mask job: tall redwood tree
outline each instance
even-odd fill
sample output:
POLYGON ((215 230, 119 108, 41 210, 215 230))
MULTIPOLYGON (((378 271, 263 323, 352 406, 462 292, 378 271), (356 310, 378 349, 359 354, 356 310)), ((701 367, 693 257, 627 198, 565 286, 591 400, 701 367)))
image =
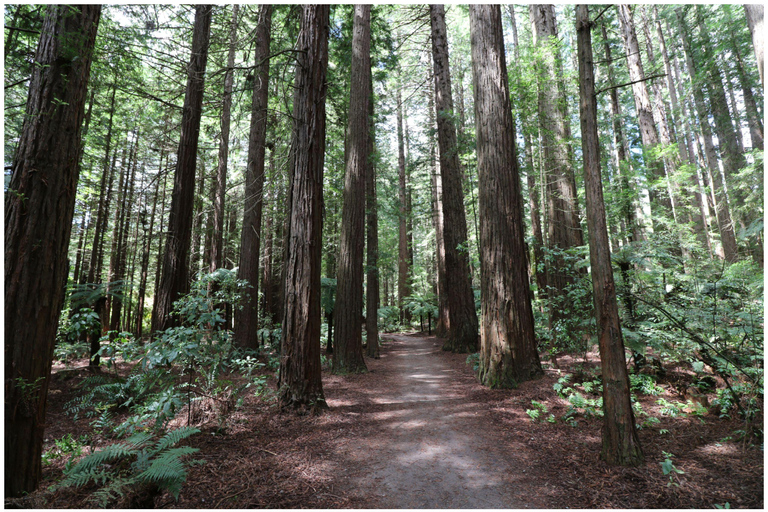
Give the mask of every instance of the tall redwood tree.
POLYGON ((334 310, 335 325, 333 363, 332 367, 333 373, 358 373, 366 370, 362 347, 363 279, 363 267, 366 200, 366 176, 370 161, 369 132, 369 106, 371 99, 370 32, 370 5, 354 5, 349 111, 347 135, 346 166, 337 278, 337 294, 334 310))
POLYGON ((193 219, 197 153, 204 87, 204 76, 207 62, 212 12, 213 6, 199 4, 196 8, 190 61, 188 67, 188 77, 181 123, 181 136, 179 144, 174 184, 172 195, 161 277, 156 293, 152 319, 152 331, 164 330, 176 324, 171 314, 174 302, 189 290, 189 256, 193 219))
POLYGON ((444 5, 430 5, 430 14, 432 33, 432 47, 435 85, 435 98, 440 167, 442 177, 443 233, 445 244, 445 259, 446 273, 451 282, 447 295, 450 328, 448 338, 442 349, 457 352, 476 352, 478 345, 478 322, 471 285, 468 250, 462 248, 467 244, 467 229, 459 164, 456 128, 453 121, 454 111, 451 89, 451 82, 444 5))
POLYGON ((268 118, 268 98, 269 56, 271 36, 271 21, 272 5, 262 5, 256 32, 255 58, 258 69, 254 83, 249 139, 248 160, 246 171, 245 198, 238 278, 249 281, 250 286, 244 294, 246 299, 242 309, 234 314, 236 318, 234 340, 238 346, 252 348, 257 347, 258 319, 258 287, 262 213, 263 209, 266 131, 268 118))
POLYGON ((608 235, 602 189, 600 166, 600 150, 597 123, 597 109, 591 40, 591 24, 587 5, 578 5, 576 9, 578 46, 581 124, 591 269, 596 319, 602 370, 604 411, 603 438, 601 457, 610 464, 635 466, 642 463, 643 456, 636 430, 630 395, 630 385, 626 367, 625 353, 612 270, 608 235))
POLYGON ((504 48, 500 5, 474 5, 470 6, 470 24, 474 93, 475 119, 483 119, 477 126, 477 141, 480 209, 481 295, 482 312, 480 365, 479 376, 482 383, 493 388, 511 388, 522 382, 543 374, 536 348, 524 235, 524 224, 522 216, 522 195, 516 151, 514 122, 512 116, 504 48))
POLYGON ((41 477, 41 460, 49 380, 56 334, 63 301, 69 262, 67 257, 78 179, 81 135, 91 63, 101 9, 100 5, 57 6, 47 6, 31 78, 24 122, 5 200, 5 492, 9 498, 35 491, 41 477))
POLYGON ((304 5, 301 14, 301 30, 299 34, 293 112, 293 152, 291 164, 290 213, 287 237, 280 367, 278 382, 280 407, 285 408, 312 409, 327 407, 322 389, 320 349, 321 305, 321 256, 323 174, 326 127, 325 101, 327 88, 328 42, 330 9, 329 5, 304 5))

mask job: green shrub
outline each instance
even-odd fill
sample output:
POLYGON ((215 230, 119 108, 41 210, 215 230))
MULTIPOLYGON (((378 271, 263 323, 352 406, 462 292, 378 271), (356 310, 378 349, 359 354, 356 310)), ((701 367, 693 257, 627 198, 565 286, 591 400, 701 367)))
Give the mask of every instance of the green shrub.
POLYGON ((176 447, 176 444, 201 431, 194 428, 185 427, 164 433, 160 438, 146 432, 135 433, 123 441, 105 447, 86 456, 66 472, 63 480, 53 488, 57 489, 71 486, 79 488, 93 481, 100 488, 92 494, 90 500, 104 508, 140 485, 169 491, 177 500, 187 475, 187 469, 190 465, 203 462, 195 460, 188 460, 188 456, 200 450, 189 446, 176 447))

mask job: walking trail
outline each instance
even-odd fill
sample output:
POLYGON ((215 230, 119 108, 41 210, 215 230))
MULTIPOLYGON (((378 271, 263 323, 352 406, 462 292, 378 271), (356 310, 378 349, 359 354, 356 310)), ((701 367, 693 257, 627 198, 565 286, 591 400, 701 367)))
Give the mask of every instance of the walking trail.
POLYGON ((504 440, 504 432, 489 419, 487 406, 479 400, 484 390, 456 364, 457 356, 442 352, 440 340, 402 335, 389 335, 380 360, 367 360, 374 386, 354 389, 355 383, 351 384, 344 401, 334 400, 331 393, 327 393, 332 409, 340 409, 365 425, 362 432, 353 432, 336 447, 335 454, 342 472, 339 484, 344 491, 365 502, 365 507, 409 508, 542 508, 548 505, 532 492, 539 485, 526 470, 527 449, 519 451, 504 440), (350 391, 355 398, 349 401, 350 391))

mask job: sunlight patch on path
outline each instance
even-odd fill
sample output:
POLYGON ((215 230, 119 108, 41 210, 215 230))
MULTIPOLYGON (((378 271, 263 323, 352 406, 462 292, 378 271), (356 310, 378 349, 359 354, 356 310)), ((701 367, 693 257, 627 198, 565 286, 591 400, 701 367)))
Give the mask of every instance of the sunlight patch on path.
POLYGON ((358 439, 345 446, 348 456, 367 467, 366 471, 347 474, 352 489, 365 489, 380 498, 380 506, 391 508, 524 508, 525 504, 519 491, 523 486, 509 486, 516 479, 515 470, 504 457, 496 452, 495 440, 487 438, 478 425, 477 405, 449 389, 454 374, 437 355, 439 351, 427 339, 393 336, 396 343, 389 354, 397 372, 396 386, 383 389, 371 401, 387 408, 373 414, 380 427, 372 436, 358 439))

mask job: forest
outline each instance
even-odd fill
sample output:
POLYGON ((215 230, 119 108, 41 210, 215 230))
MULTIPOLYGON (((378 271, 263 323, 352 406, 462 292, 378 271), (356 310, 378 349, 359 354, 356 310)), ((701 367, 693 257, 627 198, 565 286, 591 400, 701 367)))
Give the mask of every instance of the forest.
POLYGON ((763 4, 351 5, 5 4, 4 9, 5 507, 31 508, 764 508, 764 372, 763 4))

